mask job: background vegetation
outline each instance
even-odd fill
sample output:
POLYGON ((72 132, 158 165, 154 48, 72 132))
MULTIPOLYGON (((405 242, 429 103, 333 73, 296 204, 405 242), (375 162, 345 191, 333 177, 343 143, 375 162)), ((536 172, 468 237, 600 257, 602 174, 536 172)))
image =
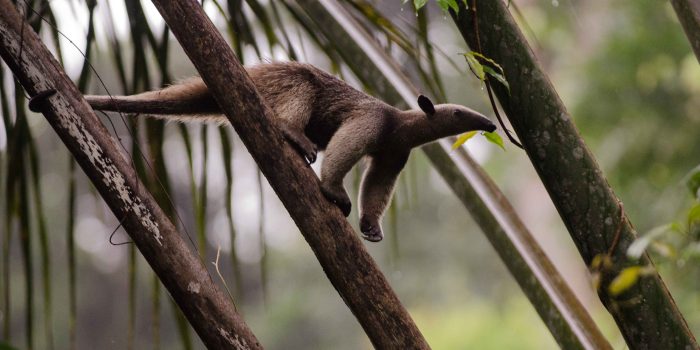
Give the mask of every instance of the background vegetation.
MULTIPOLYGON (((24 349, 31 339, 35 348, 68 347, 74 320, 77 348, 169 347, 184 344, 201 347, 195 334, 180 329, 167 297, 138 253, 129 245, 110 246, 109 235, 119 225, 79 170, 72 174, 67 152, 40 115, 26 115, 27 135, 20 139, 16 130, 24 102, 3 65, 3 123, 0 127, 2 264, 2 297, 9 302, 0 308, 2 342, 24 349), (37 156, 35 170, 31 156, 18 163, 18 144, 37 156), (75 267, 70 269, 71 252, 67 232, 75 232, 75 267), (71 313, 71 288, 77 290, 76 314, 71 313), (29 199, 22 215, 23 197, 13 195, 20 187, 29 199)), ((649 0, 587 1, 522 1, 511 5, 537 54, 640 233, 673 222, 688 224, 686 211, 694 204, 683 179, 700 161, 700 69, 669 3, 649 0)), ((213 261, 221 248, 220 267, 246 321, 267 348, 370 348, 364 333, 326 279, 307 246, 235 134, 227 128, 167 124, 163 132, 164 180, 183 226, 197 243, 206 261, 213 261), (227 135, 232 145, 232 182, 225 177, 227 149, 220 136, 227 135), (232 193, 233 209, 228 209, 226 192, 232 193)), ((401 180, 390 212, 383 225, 390 235, 381 243, 367 245, 434 349, 475 348, 556 348, 551 336, 479 230, 420 152, 414 152, 401 180)), ((88 25, 90 1, 51 1, 52 16, 46 17, 82 50, 93 40, 90 61, 113 95, 148 89, 195 74, 193 68, 176 43, 164 35, 164 24, 150 3, 98 1, 93 14, 95 27, 88 25)), ((585 267, 524 153, 510 145, 505 152, 477 137, 466 145, 497 181, 617 349, 624 343, 592 290, 585 267)), ((300 27, 295 16, 282 2, 205 2, 204 9, 229 37, 245 63, 293 58, 312 63, 361 86, 338 57, 325 55, 329 50, 300 27)), ((489 113, 488 99, 458 54, 468 51, 449 17, 432 3, 428 6, 429 36, 448 101, 489 113)), ((693 331, 700 326, 696 237, 671 232, 662 234, 651 246, 664 277, 693 331)), ((410 3, 383 1, 375 4, 384 17, 415 41, 416 15, 410 3)), ((66 71, 77 80, 85 70, 81 54, 64 39, 58 40, 66 71)), ((117 123, 116 132, 129 149, 133 136, 117 123)), ((352 9, 368 28, 377 28, 359 12, 365 3, 357 1, 352 9)), ((104 88, 93 75, 86 91, 104 93, 104 88)), ((153 139, 143 126, 139 130, 145 150, 153 139)), ((359 170, 347 179, 347 186, 356 188, 359 170)), ((53 42, 50 28, 43 24, 45 41, 53 42)), ((119 230, 113 240, 119 242, 128 240, 119 230)), ((384 43, 388 32, 375 32, 384 43)), ((402 60, 400 49, 387 45, 402 60)), ((349 220, 356 225, 355 211, 349 220)))

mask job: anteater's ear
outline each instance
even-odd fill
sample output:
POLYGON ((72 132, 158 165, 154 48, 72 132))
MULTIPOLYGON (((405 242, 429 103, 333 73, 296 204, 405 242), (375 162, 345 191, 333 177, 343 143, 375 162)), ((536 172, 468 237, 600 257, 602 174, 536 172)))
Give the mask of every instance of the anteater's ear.
POLYGON ((430 100, 430 99, 423 95, 418 96, 418 104, 421 109, 425 112, 428 117, 432 117, 435 113, 435 108, 433 104, 430 100))

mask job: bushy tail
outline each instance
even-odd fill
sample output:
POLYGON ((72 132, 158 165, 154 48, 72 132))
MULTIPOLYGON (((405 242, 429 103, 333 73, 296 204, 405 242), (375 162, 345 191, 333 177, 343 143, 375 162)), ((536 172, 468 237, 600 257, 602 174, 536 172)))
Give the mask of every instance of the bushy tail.
POLYGON ((87 101, 95 110, 112 111, 127 113, 137 113, 152 116, 161 119, 183 121, 206 121, 225 122, 226 120, 201 78, 192 78, 163 89, 129 96, 121 96, 89 95, 84 96, 87 101))

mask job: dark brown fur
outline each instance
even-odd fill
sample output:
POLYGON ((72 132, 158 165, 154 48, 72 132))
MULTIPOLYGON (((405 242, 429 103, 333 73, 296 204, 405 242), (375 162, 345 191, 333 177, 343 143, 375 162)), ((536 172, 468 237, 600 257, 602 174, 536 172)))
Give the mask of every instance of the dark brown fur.
MULTIPOLYGON (((396 178, 405 164, 411 149, 431 141, 472 130, 494 131, 496 127, 484 116, 463 106, 448 104, 434 105, 424 95, 419 98, 421 109, 402 111, 353 88, 341 80, 311 65, 291 62, 254 65, 246 68, 262 97, 275 114, 278 125, 287 139, 311 162, 315 161, 317 149, 326 150, 321 172, 322 192, 346 214, 350 214, 351 202, 342 184, 344 176, 365 155, 371 159, 363 177, 360 194, 361 230, 365 238, 371 241, 379 241, 383 238, 380 222, 392 194, 396 178)), ((188 121, 192 120, 226 122, 213 98, 200 78, 193 78, 164 89, 127 97, 85 96, 94 109, 151 114, 164 119, 188 121)))

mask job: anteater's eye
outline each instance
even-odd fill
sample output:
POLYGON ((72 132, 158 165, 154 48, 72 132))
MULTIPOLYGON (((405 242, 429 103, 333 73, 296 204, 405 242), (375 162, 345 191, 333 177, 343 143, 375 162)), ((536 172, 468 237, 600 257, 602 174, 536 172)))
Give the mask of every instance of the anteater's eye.
POLYGON ((461 112, 458 110, 454 110, 453 112, 453 116, 455 117, 459 117, 461 116, 461 112))

